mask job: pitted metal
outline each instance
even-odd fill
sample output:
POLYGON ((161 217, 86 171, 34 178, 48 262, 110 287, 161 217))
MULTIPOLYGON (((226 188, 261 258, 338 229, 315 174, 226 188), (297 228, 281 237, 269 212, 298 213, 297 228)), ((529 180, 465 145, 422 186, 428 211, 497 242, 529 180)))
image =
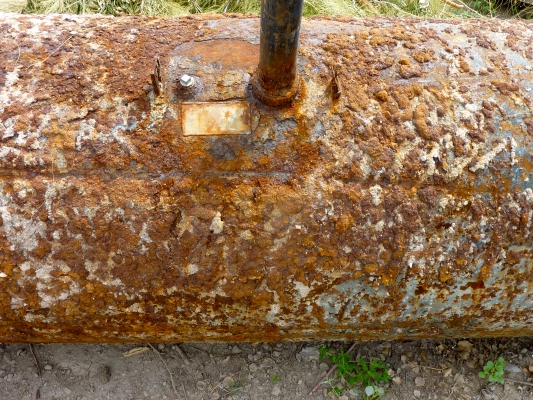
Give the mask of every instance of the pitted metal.
POLYGON ((199 16, 176 19, 87 16, 8 16, 0 17, 0 247, 0 342, 137 341, 248 341, 523 335, 533 334, 532 232, 533 212, 532 23, 525 21, 432 21, 413 19, 312 19, 302 22, 298 68, 302 90, 290 106, 278 109, 262 105, 250 94, 250 77, 259 60, 259 18, 199 16), (183 128, 184 109, 197 119, 224 111, 227 124, 216 119, 191 135, 183 128), (160 94, 156 95, 152 79, 155 56, 160 59, 160 94), (178 82, 183 73, 195 77, 195 85, 183 91, 178 82))

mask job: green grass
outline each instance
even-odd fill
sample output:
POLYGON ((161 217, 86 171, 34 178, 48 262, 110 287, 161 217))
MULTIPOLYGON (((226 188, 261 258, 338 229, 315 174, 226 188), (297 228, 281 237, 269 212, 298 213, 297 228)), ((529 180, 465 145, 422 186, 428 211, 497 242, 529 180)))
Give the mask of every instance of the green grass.
POLYGON ((350 355, 346 353, 342 350, 338 353, 329 347, 319 346, 320 355, 318 359, 328 358, 333 364, 337 365, 337 379, 327 379, 322 383, 330 386, 328 392, 340 397, 346 390, 357 390, 358 393, 362 393, 365 400, 380 400, 386 391, 381 385, 390 381, 390 377, 388 371, 389 365, 380 359, 375 358, 368 362, 361 358, 352 361, 350 355), (354 387, 359 384, 365 392, 362 392, 354 387), (339 381, 343 383, 338 386, 339 381))
POLYGON ((42 14, 57 13, 90 14, 108 14, 112 15, 125 14, 140 14, 154 16, 175 16, 190 13, 189 9, 179 2, 168 0, 28 0, 28 4, 23 13, 38 13, 42 14))
MULTIPOLYGON (((118 14, 122 13, 167 16, 212 12, 217 13, 240 13, 247 14, 260 12, 260 0, 29 0, 28 6, 24 11, 28 13, 72 13, 81 14, 85 13, 118 14)), ((348 0, 306 0, 304 7, 304 15, 308 16, 321 14, 328 15, 342 14, 355 16, 361 14, 361 9, 348 0)))
MULTIPOLYGON (((360 17, 377 16, 410 16, 440 18, 448 18, 511 17, 529 19, 533 18, 533 7, 518 0, 450 0, 464 8, 458 9, 445 4, 445 0, 304 0, 304 16, 325 15, 342 15, 360 17)), ((114 15, 123 14, 140 14, 154 16, 177 16, 187 14, 206 13, 210 12, 219 13, 228 13, 259 14, 261 0, 0 0, 0 11, 8 11, 45 14, 56 13, 90 14, 94 13, 114 15), (9 7, 11 9, 2 10, 2 5, 9 7)))
MULTIPOLYGON (((467 18, 484 16, 491 17, 498 15, 503 11, 509 16, 529 18, 533 17, 533 7, 527 7, 516 0, 453 0, 460 5, 464 1, 468 1, 467 5, 461 10, 451 7, 440 0, 305 0, 304 5, 304 16, 323 15, 342 15, 362 17, 377 15, 386 16, 414 16, 440 18, 467 18)), ((157 16, 174 16, 189 14, 213 12, 218 13, 230 13, 257 14, 260 10, 260 0, 27 0, 27 4, 22 10, 23 13, 73 13, 78 14, 95 13, 115 15, 120 14, 139 14, 157 16)), ((26 1, 26 0, 0 0, 0 3, 5 2, 26 1)))
POLYGON ((469 14, 475 13, 490 18, 508 18, 531 19, 533 18, 533 6, 519 0, 469 0, 468 3, 470 10, 466 9, 463 11, 469 14))
POLYGON ((237 394, 240 389, 244 387, 244 382, 240 381, 235 381, 230 384, 230 389, 231 389, 229 393, 232 395, 237 394))

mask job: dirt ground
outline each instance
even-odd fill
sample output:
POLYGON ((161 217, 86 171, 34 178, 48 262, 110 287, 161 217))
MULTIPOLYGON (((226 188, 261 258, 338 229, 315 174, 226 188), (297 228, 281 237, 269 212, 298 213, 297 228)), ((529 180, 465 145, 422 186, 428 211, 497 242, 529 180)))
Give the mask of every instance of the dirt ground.
MULTIPOLYGON (((235 400, 270 399, 325 399, 336 397, 327 391, 329 385, 325 382, 313 396, 307 395, 332 365, 328 360, 318 360, 318 347, 328 345, 337 351, 349 349, 352 343, 334 342, 330 343, 305 343, 147 344, 143 345, 85 344, 60 344, 44 345, 10 344, 0 345, 0 399, 12 400, 125 399, 235 400)), ((533 364, 533 338, 505 338, 501 339, 469 339, 468 343, 451 340, 382 341, 357 343, 351 354, 353 359, 362 358, 368 360, 380 358, 390 365, 389 373, 394 379, 384 386, 387 392, 382 399, 495 399, 533 399, 533 373, 528 372, 533 364), (487 362, 502 356, 506 361, 504 385, 480 379, 477 374, 487 362)), ((363 398, 353 391, 345 391, 340 400, 363 398)))

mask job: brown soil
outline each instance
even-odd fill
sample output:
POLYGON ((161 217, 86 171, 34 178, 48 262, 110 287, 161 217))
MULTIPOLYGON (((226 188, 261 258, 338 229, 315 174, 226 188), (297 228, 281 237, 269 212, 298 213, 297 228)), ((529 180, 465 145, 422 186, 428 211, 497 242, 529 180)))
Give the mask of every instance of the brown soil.
MULTIPOLYGON (((3 345, 0 350, 0 399, 92 400, 103 399, 175 399, 200 400, 231 399, 235 400, 284 399, 322 399, 335 398, 327 392, 328 384, 323 384, 313 396, 309 397, 308 393, 330 367, 331 362, 316 359, 318 346, 327 344, 337 350, 350 348, 350 342, 328 343, 277 343, 179 344, 127 345, 75 344, 29 345, 21 344, 3 345), (149 350, 125 358, 124 353, 144 347, 149 350), (41 377, 35 365, 32 349, 39 366, 41 377), (169 370, 173 376, 175 391, 170 379, 169 370), (187 359, 187 366, 180 353, 187 359)), ((390 372, 396 381, 383 385, 387 392, 382 399, 480 399, 533 399, 531 376, 526 370, 533 365, 533 338, 506 338, 502 339, 468 339, 474 346, 469 353, 462 350, 458 340, 422 340, 385 342, 377 341, 357 344, 352 353, 354 358, 381 358, 390 365, 390 372), (503 385, 480 379, 477 375, 487 361, 496 359, 501 356, 506 360, 505 378, 528 383, 522 384, 508 381, 503 385)), ((352 391, 343 393, 342 400, 363 398, 352 391)))

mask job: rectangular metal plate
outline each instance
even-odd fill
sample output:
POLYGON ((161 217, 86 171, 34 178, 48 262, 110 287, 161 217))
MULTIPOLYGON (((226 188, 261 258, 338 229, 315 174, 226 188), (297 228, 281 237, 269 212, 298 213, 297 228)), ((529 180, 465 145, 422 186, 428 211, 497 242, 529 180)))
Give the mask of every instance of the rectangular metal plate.
POLYGON ((182 127, 184 136, 232 135, 239 134, 250 134, 250 111, 249 104, 245 101, 233 101, 231 102, 188 103, 182 103, 182 127))

